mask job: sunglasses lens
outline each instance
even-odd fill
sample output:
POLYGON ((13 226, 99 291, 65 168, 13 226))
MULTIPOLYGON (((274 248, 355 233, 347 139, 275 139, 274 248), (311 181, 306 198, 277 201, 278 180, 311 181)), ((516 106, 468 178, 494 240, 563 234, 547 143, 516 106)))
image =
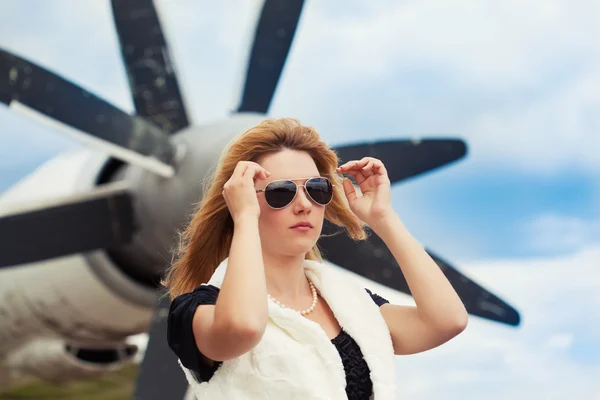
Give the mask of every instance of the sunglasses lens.
POLYGON ((289 204, 294 198, 296 191, 296 184, 292 181, 276 181, 268 184, 265 189, 265 198, 267 202, 271 207, 276 208, 282 208, 289 204))
POLYGON ((327 205, 331 201, 333 194, 333 187, 330 181, 326 178, 312 178, 306 182, 306 188, 308 193, 313 200, 318 203, 322 205, 327 205))

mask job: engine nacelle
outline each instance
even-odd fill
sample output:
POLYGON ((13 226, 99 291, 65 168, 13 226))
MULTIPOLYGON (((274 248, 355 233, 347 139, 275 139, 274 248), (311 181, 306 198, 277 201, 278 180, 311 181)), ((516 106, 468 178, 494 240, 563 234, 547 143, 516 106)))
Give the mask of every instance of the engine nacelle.
MULTIPOLYGON (((13 373, 33 375, 46 380, 57 381, 82 378, 117 368, 131 356, 131 350, 99 349, 97 343, 124 343, 130 336, 147 332, 160 295, 156 283, 169 261, 176 230, 180 229, 188 216, 191 205, 201 197, 201 182, 216 164, 220 153, 233 137, 261 120, 262 116, 247 114, 199 128, 185 130, 172 139, 184 150, 177 164, 177 174, 169 179, 158 177, 135 165, 122 164, 97 151, 83 148, 59 155, 45 163, 0 196, 0 211, 6 215, 17 214, 28 207, 41 209, 55 205, 59 201, 76 199, 83 194, 88 194, 102 184, 118 181, 126 185, 134 201, 132 205, 138 230, 130 243, 110 249, 101 249, 51 258, 0 269, 0 376, 7 369, 13 373)), ((35 246, 37 243, 24 243, 23 246, 35 246)), ((85 227, 79 227, 84 236, 85 227)))
POLYGON ((48 339, 44 338, 32 341, 10 355, 5 364, 10 372, 10 381, 14 382, 24 378, 33 376, 54 383, 59 383, 76 379, 93 378, 110 371, 117 370, 132 362, 138 350, 137 346, 128 343, 88 344, 67 343, 59 339, 48 339))

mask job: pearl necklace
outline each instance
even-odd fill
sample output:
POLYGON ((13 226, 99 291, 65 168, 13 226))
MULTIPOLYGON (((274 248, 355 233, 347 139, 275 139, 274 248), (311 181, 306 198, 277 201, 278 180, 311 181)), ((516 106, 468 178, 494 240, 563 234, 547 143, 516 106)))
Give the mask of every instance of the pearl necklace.
POLYGON ((289 309, 297 312, 303 315, 306 315, 313 311, 316 307, 317 302, 318 298, 317 295, 317 291, 313 283, 309 280, 309 284, 312 294, 313 299, 311 305, 308 309, 300 311, 292 309, 284 305, 278 301, 269 294, 268 295, 269 298, 275 303, 279 306, 283 308, 289 308, 289 309))

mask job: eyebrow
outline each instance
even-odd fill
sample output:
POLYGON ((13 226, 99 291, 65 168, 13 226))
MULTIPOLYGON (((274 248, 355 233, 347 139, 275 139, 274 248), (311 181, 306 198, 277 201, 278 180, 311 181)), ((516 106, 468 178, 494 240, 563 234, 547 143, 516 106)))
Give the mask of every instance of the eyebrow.
POLYGON ((292 181, 305 181, 312 178, 322 178, 325 176, 318 175, 314 175, 312 176, 300 178, 280 178, 274 179, 268 182, 269 183, 275 181, 287 180, 292 181))

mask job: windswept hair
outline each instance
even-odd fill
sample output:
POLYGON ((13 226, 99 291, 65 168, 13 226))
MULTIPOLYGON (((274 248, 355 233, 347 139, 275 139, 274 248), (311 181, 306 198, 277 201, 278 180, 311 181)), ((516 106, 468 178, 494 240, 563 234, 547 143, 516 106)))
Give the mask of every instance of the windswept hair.
MULTIPOLYGON (((198 204, 186 229, 180 233, 178 250, 174 256, 174 260, 161 284, 167 288, 171 299, 191 291, 202 283, 207 283, 219 264, 228 256, 232 242, 234 225, 222 192, 224 184, 228 181, 239 161, 257 161, 267 155, 286 149, 305 151, 312 157, 321 175, 330 179, 335 186, 333 198, 325 211, 325 219, 347 231, 350 237, 356 240, 364 240, 366 236, 364 223, 350 210, 343 191, 342 176, 337 173, 338 159, 336 152, 328 147, 314 128, 302 125, 298 120, 289 118, 267 119, 244 132, 232 141, 222 154, 213 175, 206 181, 202 199, 198 204)), ((305 256, 308 259, 322 261, 321 254, 316 244, 305 256)))

